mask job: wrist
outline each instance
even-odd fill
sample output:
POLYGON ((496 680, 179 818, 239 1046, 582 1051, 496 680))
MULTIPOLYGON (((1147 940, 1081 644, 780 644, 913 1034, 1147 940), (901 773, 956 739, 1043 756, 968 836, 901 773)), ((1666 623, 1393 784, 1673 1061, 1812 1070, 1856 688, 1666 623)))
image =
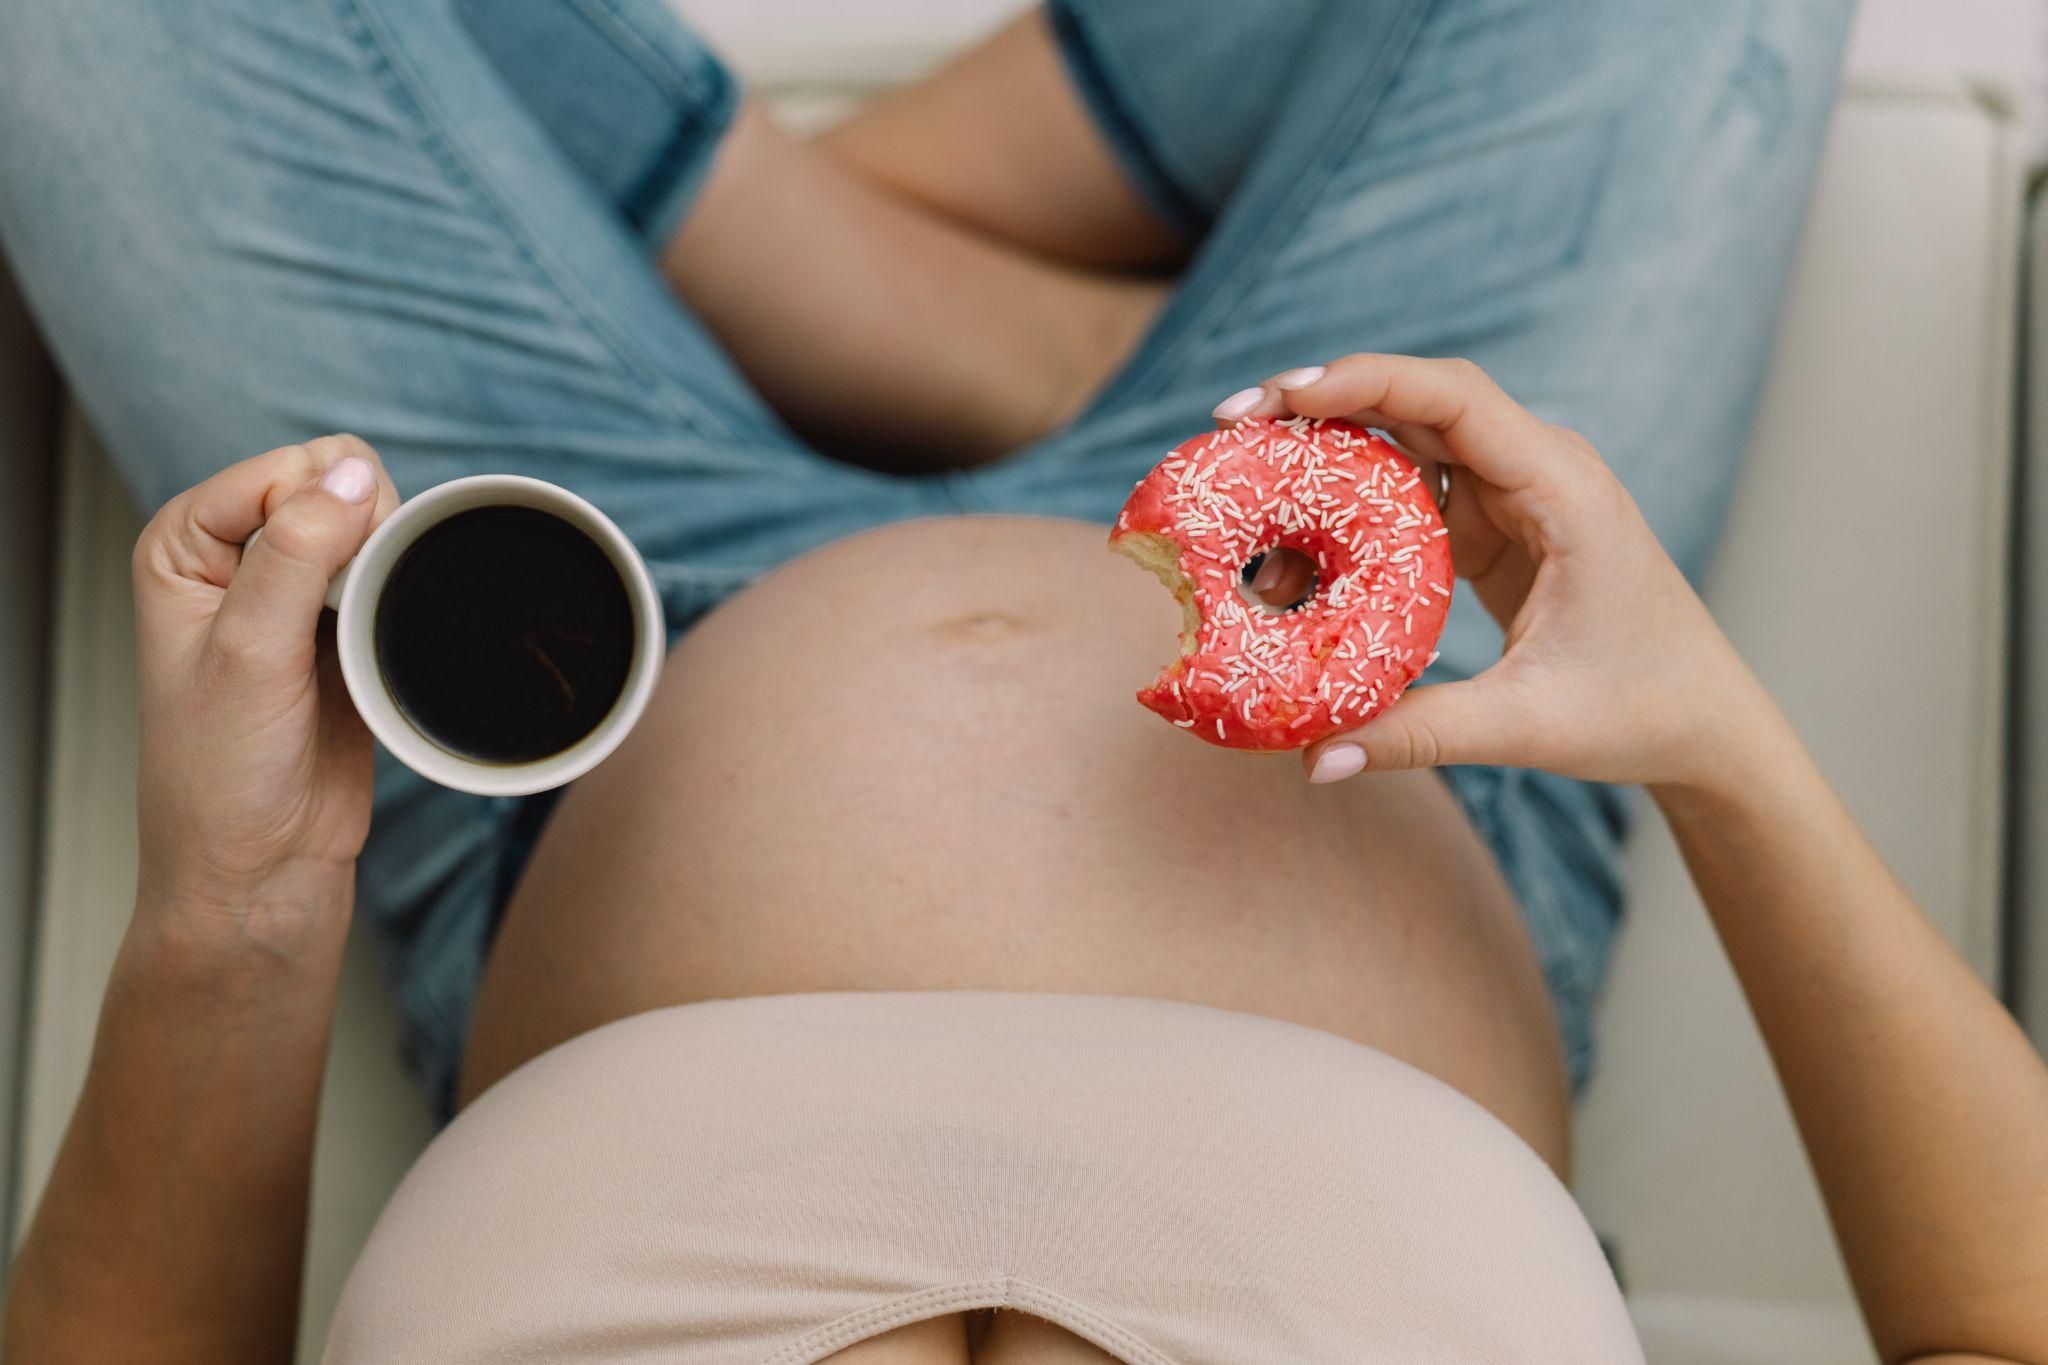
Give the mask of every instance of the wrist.
POLYGON ((1788 719, 1772 704, 1717 739, 1712 761, 1679 781, 1649 784, 1648 791, 1667 824, 1683 838, 1690 832, 1716 829, 1773 827, 1809 803, 1812 783, 1824 784, 1788 719))
POLYGON ((1689 740, 1685 757, 1664 776, 1644 783, 1654 800, 1668 812, 1674 806, 1738 802, 1755 792, 1763 781, 1805 752, 1786 717, 1755 676, 1739 664, 1723 683, 1704 692, 1711 699, 1702 710, 1699 726, 1689 740))
POLYGON ((324 964, 345 940, 354 900, 354 864, 290 864, 255 878, 223 878, 145 863, 140 876, 130 937, 151 956, 182 969, 246 971, 253 966, 274 969, 304 962, 324 964))

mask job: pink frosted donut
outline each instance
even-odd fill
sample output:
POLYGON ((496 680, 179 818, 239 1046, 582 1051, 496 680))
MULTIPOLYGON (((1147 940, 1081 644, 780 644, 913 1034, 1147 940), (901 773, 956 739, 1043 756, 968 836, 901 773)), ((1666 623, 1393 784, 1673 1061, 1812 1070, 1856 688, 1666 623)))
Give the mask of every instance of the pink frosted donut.
POLYGON ((1392 444, 1348 421, 1255 419, 1182 443, 1138 484, 1117 520, 1110 546, 1155 573, 1175 594, 1186 612, 1178 656, 1138 698, 1144 706, 1213 744, 1247 750, 1296 750, 1331 734, 1356 728, 1394 702, 1434 658, 1452 594, 1453 572, 1445 527, 1433 495, 1413 463, 1392 444), (1258 603, 1247 588, 1264 555, 1281 547, 1300 551, 1316 564, 1314 585, 1303 602, 1282 611, 1258 603))

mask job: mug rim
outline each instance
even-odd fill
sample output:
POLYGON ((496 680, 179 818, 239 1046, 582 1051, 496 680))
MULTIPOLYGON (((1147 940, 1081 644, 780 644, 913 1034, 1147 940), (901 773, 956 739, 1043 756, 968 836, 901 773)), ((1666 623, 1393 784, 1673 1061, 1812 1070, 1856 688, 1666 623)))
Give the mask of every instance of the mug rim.
POLYGON ((562 486, 524 475, 481 473, 434 485, 400 504, 371 535, 347 568, 337 604, 336 643, 344 682, 358 713, 379 743, 410 769, 447 788, 482 796, 525 796, 559 787, 592 770, 618 747, 650 702, 666 652, 666 628, 659 597, 641 554, 621 529, 592 503, 562 486), (465 757, 442 746, 407 718, 391 693, 378 664, 374 636, 374 605, 397 562, 426 532, 459 513, 490 506, 523 506, 557 515, 591 538, 608 555, 631 599, 636 638, 626 683, 604 717, 575 744, 539 759, 505 764, 465 757))

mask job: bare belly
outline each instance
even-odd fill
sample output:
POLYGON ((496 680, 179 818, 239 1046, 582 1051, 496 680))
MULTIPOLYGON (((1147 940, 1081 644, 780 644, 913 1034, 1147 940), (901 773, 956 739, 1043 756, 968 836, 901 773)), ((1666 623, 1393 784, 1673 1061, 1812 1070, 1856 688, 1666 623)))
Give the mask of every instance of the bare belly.
MULTIPOLYGON (((1142 711, 1131 695, 1172 653, 1179 609, 1146 573, 1106 553, 1099 528, 1052 520, 965 518, 903 524, 838 543, 783 568, 716 611, 677 647, 649 715, 617 755, 563 798, 512 901, 482 985, 465 1072, 466 1096, 547 1048, 607 1022, 654 1008, 704 999, 829 990, 1022 990, 1164 997, 1281 1018, 1355 1039, 1429 1071, 1490 1109, 1562 1171, 1568 1155, 1566 1091, 1554 1021, 1527 934, 1489 854, 1437 777, 1379 773, 1331 788, 1306 785, 1294 756, 1252 756, 1208 747, 1142 711)), ((967 1324, 868 1342, 907 1361, 918 1339, 955 1359, 974 1334, 967 1324)))

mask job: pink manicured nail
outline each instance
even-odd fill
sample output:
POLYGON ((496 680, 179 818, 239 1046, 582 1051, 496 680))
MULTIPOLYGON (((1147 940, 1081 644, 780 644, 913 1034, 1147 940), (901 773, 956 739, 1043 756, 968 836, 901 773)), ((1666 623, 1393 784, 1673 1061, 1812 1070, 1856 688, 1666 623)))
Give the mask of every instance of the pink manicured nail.
POLYGON ((1284 565, 1278 555, 1269 554, 1261 564, 1251 584, 1252 593, 1261 595, 1277 588, 1283 575, 1284 565))
POLYGON ((370 464, 362 458, 351 456, 340 461, 328 470, 319 482, 323 489, 344 502, 354 504, 366 499, 374 492, 376 485, 375 474, 370 464))
POLYGON ((1320 784, 1337 782, 1355 775, 1366 767, 1366 754, 1361 746, 1351 743, 1334 743, 1327 747, 1318 758, 1309 777, 1310 782, 1320 784))
POLYGON ((1326 367, 1318 365, 1293 369, 1277 377, 1274 382, 1277 388, 1284 391, 1291 391, 1307 387, 1319 381, 1326 374, 1326 367))
POLYGON ((1258 407, 1264 396, 1263 388, 1253 387, 1235 392, 1218 404, 1213 411, 1213 416, 1219 420, 1232 421, 1245 417, 1258 407))

